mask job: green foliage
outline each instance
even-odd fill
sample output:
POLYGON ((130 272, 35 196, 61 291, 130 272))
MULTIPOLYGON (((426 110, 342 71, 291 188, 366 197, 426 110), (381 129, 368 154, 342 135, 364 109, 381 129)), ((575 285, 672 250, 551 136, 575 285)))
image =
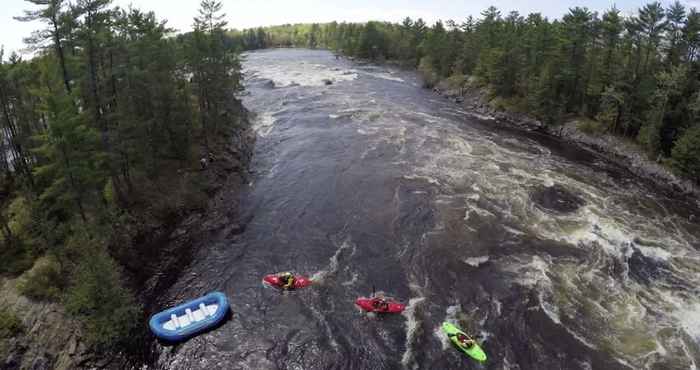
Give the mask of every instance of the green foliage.
POLYGON ((65 298, 65 305, 69 313, 78 317, 85 323, 86 335, 88 342, 99 347, 108 347, 125 340, 134 328, 139 318, 139 309, 132 294, 122 285, 120 268, 108 254, 101 242, 84 237, 74 239, 72 248, 78 254, 71 278, 71 283, 65 298))
POLYGON ((604 133, 605 129, 604 124, 598 121, 593 120, 584 118, 578 121, 576 127, 583 132, 592 135, 600 135, 604 133))
POLYGON ((435 86, 439 81, 439 76, 434 67, 430 58, 426 57, 422 58, 418 67, 418 70, 421 75, 423 82, 423 87, 431 88, 435 86))
POLYGON ((55 301, 59 298, 65 283, 65 279, 59 262, 53 257, 47 257, 38 260, 32 269, 23 276, 18 285, 18 289, 20 293, 30 298, 37 300, 55 301))
POLYGON ((672 151, 671 160, 671 166, 681 174, 690 178, 697 182, 700 182, 700 126, 695 126, 684 133, 678 140, 672 151))
POLYGON ((24 331, 24 327, 21 321, 14 313, 7 310, 3 308, 4 309, 0 309, 0 339, 8 339, 16 336, 24 331))
POLYGON ((651 155, 657 154, 659 152, 661 145, 661 141, 660 130, 661 126, 657 123, 651 122, 642 126, 638 133, 637 140, 651 155))
POLYGON ((228 48, 225 38, 224 21, 225 14, 219 14, 222 8, 222 4, 210 0, 206 0, 201 3, 200 16, 195 18, 194 31, 184 47, 188 70, 193 74, 194 92, 198 101, 198 111, 200 127, 203 135, 205 149, 209 149, 210 136, 217 136, 225 129, 232 129, 227 123, 231 122, 227 115, 227 107, 233 94, 242 89, 238 56, 228 48))
POLYGON ((34 167, 34 174, 38 180, 47 185, 43 190, 39 198, 45 207, 55 214, 60 213, 79 214, 83 221, 87 220, 85 204, 89 197, 94 197, 94 189, 104 183, 106 175, 100 170, 99 162, 104 156, 100 153, 98 132, 85 123, 83 116, 79 115, 70 101, 70 97, 47 95, 47 109, 50 123, 47 131, 36 135, 36 139, 39 144, 34 150, 37 156, 42 159, 42 164, 34 167))
MULTIPOLYGON (((81 319, 91 342, 105 348, 125 338, 139 317, 139 309, 131 292, 123 285, 120 264, 146 253, 135 248, 135 235, 167 222, 204 202, 206 177, 192 170, 201 155, 219 148, 237 127, 240 103, 233 96, 242 86, 237 52, 247 47, 263 47, 268 44, 262 29, 245 34, 256 45, 243 45, 226 34, 221 2, 203 0, 193 33, 172 37, 175 32, 151 12, 113 7, 112 0, 27 0, 29 9, 19 18, 23 21, 38 21, 45 26, 26 40, 31 46, 40 47, 32 60, 24 61, 14 53, 7 61, 0 50, 0 125, 5 139, 0 141, 0 261, 0 273, 18 274, 30 268, 19 282, 20 292, 34 299, 51 300, 62 298, 70 313, 81 319)), ((310 47, 327 42, 318 25, 311 28, 310 47)))
POLYGON ((462 88, 466 86, 468 82, 468 76, 461 74, 454 74, 454 75, 445 80, 445 84, 448 89, 452 89, 453 90, 462 88))
POLYGON ((41 242, 36 234, 35 220, 32 214, 32 204, 26 200, 24 196, 18 196, 11 200, 4 213, 2 219, 7 221, 7 226, 11 235, 11 239, 7 240, 5 234, 2 241, 4 246, 0 251, 0 258, 3 262, 0 266, 0 273, 8 273, 12 275, 18 275, 32 267, 35 258, 41 251, 41 242))
POLYGON ((23 239, 27 239, 30 237, 32 221, 31 209, 31 205, 24 196, 17 196, 10 204, 7 211, 9 220, 9 226, 13 234, 23 239))
POLYGON ((3 262, 0 266, 0 274, 18 275, 31 268, 34 258, 30 252, 25 248, 24 248, 16 243, 8 246, 4 246, 0 252, 0 258, 3 262))
POLYGON ((625 103, 625 98, 624 94, 618 91, 614 87, 608 86, 601 96, 601 106, 600 111, 596 117, 596 119, 606 126, 608 131, 615 133, 617 133, 622 118, 621 115, 622 111, 621 110, 625 103))

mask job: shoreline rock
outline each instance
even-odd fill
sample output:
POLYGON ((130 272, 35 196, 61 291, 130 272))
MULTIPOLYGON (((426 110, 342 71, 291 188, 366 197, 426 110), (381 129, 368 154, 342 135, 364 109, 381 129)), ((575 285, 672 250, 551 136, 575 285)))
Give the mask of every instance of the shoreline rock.
POLYGON ((80 342, 81 333, 79 324, 66 313, 59 303, 35 301, 21 295, 17 289, 17 284, 21 277, 13 279, 0 278, 0 304, 4 308, 8 309, 20 319, 24 329, 22 333, 0 344, 0 369, 34 369, 38 370, 49 369, 66 370, 80 367, 90 355, 89 350, 80 342))

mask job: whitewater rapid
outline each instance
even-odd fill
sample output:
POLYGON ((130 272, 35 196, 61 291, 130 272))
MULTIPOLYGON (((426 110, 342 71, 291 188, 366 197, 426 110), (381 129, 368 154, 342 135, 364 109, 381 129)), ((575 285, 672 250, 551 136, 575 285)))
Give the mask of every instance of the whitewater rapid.
POLYGON ((700 361, 700 230, 697 205, 691 200, 673 199, 596 154, 571 147, 550 138, 505 128, 489 117, 479 117, 421 88, 418 78, 411 72, 335 59, 329 52, 287 49, 248 53, 244 59, 247 93, 243 101, 253 115, 258 139, 249 186, 243 195, 241 213, 247 221, 244 233, 213 240, 209 249, 200 251, 185 275, 196 274, 197 282, 182 278, 165 295, 174 301, 219 288, 231 297, 232 319, 219 329, 174 347, 159 347, 158 369, 291 369, 694 369, 700 361), (490 360, 480 366, 453 349, 438 328, 444 320, 457 323, 478 337, 490 360), (369 318, 353 307, 354 298, 370 293, 373 286, 409 304, 403 315, 369 318), (289 269, 315 277, 320 283, 306 290, 282 295, 259 286, 262 275, 289 269))

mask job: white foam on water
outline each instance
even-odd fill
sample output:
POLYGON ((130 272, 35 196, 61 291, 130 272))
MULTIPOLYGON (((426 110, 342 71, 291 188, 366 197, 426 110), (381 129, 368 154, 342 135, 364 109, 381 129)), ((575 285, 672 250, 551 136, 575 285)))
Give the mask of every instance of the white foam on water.
POLYGON ((689 349, 685 341, 681 341, 681 345, 683 350, 690 362, 690 369, 693 370, 697 370, 697 365, 696 360, 689 349))
POLYGON ((490 211, 480 207, 476 204, 467 203, 466 206, 465 214, 464 219, 465 221, 469 221, 471 217, 472 212, 473 213, 483 218, 487 218, 489 217, 496 218, 496 215, 494 214, 490 211))
MULTIPOLYGON (((503 365, 502 370, 509 370, 513 369, 512 366, 506 355, 505 357, 504 355, 502 365, 503 365)), ((520 369, 519 365, 518 367, 517 365, 517 369, 520 369)))
POLYGON ((639 249, 642 254, 646 257, 653 258, 659 260, 668 261, 674 255, 668 251, 658 247, 654 247, 638 245, 635 245, 636 248, 639 249))
POLYGON ((525 235, 526 233, 522 231, 515 229, 506 225, 502 225, 503 229, 507 232, 518 236, 525 235))
POLYGON ((296 84, 307 87, 312 86, 326 86, 326 81, 330 81, 334 84, 354 80, 358 77, 357 73, 346 71, 336 70, 320 64, 297 63, 288 61, 281 60, 274 65, 271 65, 257 72, 256 77, 273 81, 276 87, 288 87, 296 84))
POLYGON ((501 316, 502 310, 502 302, 494 298, 491 299, 491 300, 494 305, 496 313, 497 316, 501 316))
POLYGON ((340 246, 329 260, 329 265, 327 269, 318 271, 319 272, 314 273, 310 279, 315 282, 321 282, 330 275, 334 274, 338 271, 339 263, 339 257, 342 252, 347 249, 352 248, 351 256, 356 252, 356 248, 355 244, 346 239, 340 246))
POLYGON ((544 298, 544 292, 540 290, 539 294, 540 306, 543 311, 551 320, 557 324, 561 325, 561 321, 559 308, 557 306, 550 303, 544 298))
POLYGON ((308 307, 313 313, 316 318, 316 320, 322 323, 326 332, 326 335, 330 341, 331 346, 337 351, 339 349, 339 345, 336 340, 332 329, 328 321, 326 320, 324 315, 312 305, 308 305, 308 307))
POLYGON ((441 345, 443 351, 449 349, 451 345, 450 339, 449 338, 446 333, 442 330, 442 327, 443 326, 439 325, 434 328, 433 333, 433 334, 438 340, 441 345))
POLYGON ((593 370, 592 364, 588 361, 583 361, 585 362, 579 362, 579 364, 583 370, 593 370))
POLYGON ((398 82, 405 82, 405 80, 401 78, 394 76, 389 72, 363 72, 363 74, 371 76, 376 78, 393 81, 398 82))
POLYGON ((418 369, 418 364, 414 364, 410 366, 414 359, 413 345, 420 323, 416 313, 416 309, 421 303, 425 301, 425 297, 418 297, 410 299, 408 304, 402 313, 402 314, 406 319, 406 351, 403 353, 401 362, 405 368, 418 369))
POLYGON ((436 185, 440 185, 440 181, 432 177, 426 176, 417 175, 413 174, 415 175, 404 175, 403 178, 409 180, 422 180, 426 181, 431 184, 436 185))
POLYGON ((252 125, 253 130, 261 136, 264 137, 268 136, 272 131, 277 121, 275 117, 273 112, 265 112, 258 114, 252 125))
POLYGON ((496 118, 490 115, 485 115, 472 112, 465 112, 465 115, 476 118, 481 120, 488 121, 494 121, 496 118))
POLYGON ((358 280, 358 273, 353 273, 352 276, 351 280, 344 282, 340 285, 345 286, 350 286, 355 284, 358 280))
POLYGON ((554 235, 550 235, 551 239, 564 241, 574 245, 582 244, 587 245, 595 243, 601 246, 610 255, 618 258, 623 256, 622 246, 627 245, 634 235, 631 231, 622 229, 620 225, 608 219, 602 219, 587 207, 581 212, 585 221, 582 227, 576 230, 558 237, 554 235))
POLYGON ((472 146, 465 140, 461 138, 457 137, 450 137, 447 139, 447 143, 453 150, 457 155, 463 155, 467 156, 471 155, 472 151, 472 146))
POLYGON ((479 256, 477 257, 470 257, 465 259, 464 262, 474 267, 479 267, 480 265, 485 263, 489 261, 490 257, 488 256, 479 256))
POLYGON ((549 268, 549 264, 540 257, 536 255, 532 257, 531 261, 523 264, 519 266, 515 265, 507 268, 506 270, 516 273, 519 278, 518 282, 522 285, 530 287, 534 287, 540 284, 545 285, 542 287, 551 287, 551 280, 548 275, 549 268))
POLYGON ((428 122, 433 123, 437 123, 441 120, 437 117, 423 112, 413 112, 414 114, 422 116, 428 122))
POLYGON ((698 343, 700 344, 700 303, 696 303, 688 305, 684 304, 679 306, 677 310, 673 312, 673 316, 677 319, 682 329, 698 343))
POLYGON ((479 333, 479 341, 483 343, 484 342, 488 341, 489 338, 493 336, 493 333, 490 332, 485 330, 480 330, 479 333))

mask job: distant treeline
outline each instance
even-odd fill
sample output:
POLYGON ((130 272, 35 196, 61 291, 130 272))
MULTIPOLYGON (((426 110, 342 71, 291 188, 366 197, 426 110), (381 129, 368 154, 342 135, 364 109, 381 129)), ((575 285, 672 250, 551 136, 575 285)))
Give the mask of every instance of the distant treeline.
POLYGON ((351 56, 376 60, 392 60, 420 70, 429 86, 446 79, 454 86, 475 85, 487 88, 505 108, 533 114, 548 125, 558 125, 570 118, 586 118, 583 128, 594 133, 619 135, 635 140, 655 159, 665 162, 685 176, 700 182, 700 94, 698 52, 700 45, 700 13, 677 2, 666 8, 655 2, 642 7, 635 16, 625 17, 614 7, 602 13, 579 7, 572 8, 562 19, 551 20, 538 13, 522 16, 516 10, 505 15, 493 6, 485 10, 479 18, 468 17, 463 22, 447 21, 428 26, 424 21, 407 18, 400 24, 376 22, 362 24, 340 23, 291 25, 229 32, 231 41, 246 50, 270 47, 324 47, 351 56))
POLYGON ((132 290, 125 288, 122 272, 129 269, 136 274, 149 262, 140 257, 154 252, 135 250, 137 240, 147 240, 153 230, 193 207, 200 207, 205 194, 198 176, 186 176, 200 167, 199 160, 232 130, 237 117, 228 108, 235 101, 234 92, 240 88, 238 58, 227 45, 220 2, 204 0, 194 22, 194 31, 187 37, 173 37, 174 32, 152 13, 113 7, 110 0, 27 0, 28 11, 17 17, 23 21, 39 21, 46 27, 35 32, 25 42, 37 52, 30 61, 0 52, 0 256, 0 275, 17 275, 32 268, 19 283, 20 292, 35 299, 58 301, 85 324, 85 339, 90 343, 107 347, 129 337, 132 328, 142 328, 141 315, 132 290))

